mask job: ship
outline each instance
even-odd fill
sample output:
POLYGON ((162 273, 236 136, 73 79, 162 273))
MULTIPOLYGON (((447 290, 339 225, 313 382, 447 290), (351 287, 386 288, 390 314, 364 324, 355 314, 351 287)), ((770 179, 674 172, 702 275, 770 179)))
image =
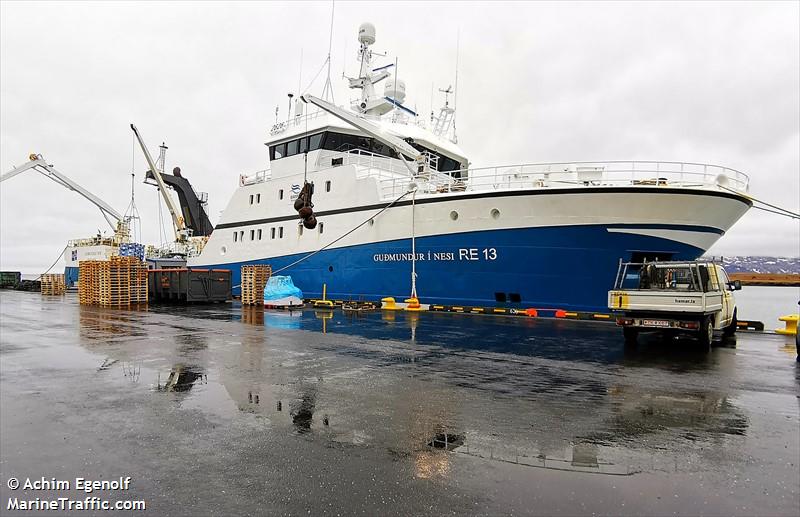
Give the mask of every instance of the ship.
POLYGON ((327 96, 298 95, 287 117, 271 127, 266 143, 269 150, 269 169, 238 176, 239 184, 201 253, 188 259, 189 266, 232 269, 232 285, 238 285, 241 265, 270 264, 273 271, 290 276, 307 297, 319 298, 325 287, 329 299, 377 301, 386 297, 418 299, 425 304, 465 306, 605 311, 607 289, 613 284, 619 261, 693 260, 705 253, 752 205, 747 174, 723 166, 669 161, 540 162, 473 169, 466 152, 458 146, 449 87, 438 115, 426 117, 405 106, 405 83, 392 75, 392 65, 376 66, 374 25, 366 23, 359 26, 359 76, 345 79, 360 95, 347 107, 335 105, 327 96))

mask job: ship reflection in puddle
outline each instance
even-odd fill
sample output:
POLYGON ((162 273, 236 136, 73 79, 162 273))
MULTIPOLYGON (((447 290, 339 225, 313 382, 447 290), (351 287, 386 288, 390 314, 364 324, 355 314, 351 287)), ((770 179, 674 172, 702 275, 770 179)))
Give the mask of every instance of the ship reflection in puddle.
POLYGON ((157 386, 159 391, 168 392, 188 392, 196 383, 203 384, 207 384, 207 376, 198 369, 181 365, 177 365, 172 369, 167 377, 166 382, 162 385, 159 378, 157 386))

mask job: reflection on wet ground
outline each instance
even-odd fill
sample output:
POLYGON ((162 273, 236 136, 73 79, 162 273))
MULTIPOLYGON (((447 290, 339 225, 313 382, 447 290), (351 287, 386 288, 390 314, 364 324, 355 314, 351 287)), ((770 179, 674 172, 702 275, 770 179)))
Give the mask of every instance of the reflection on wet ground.
POLYGON ((57 420, 64 435, 89 443, 57 451, 69 476, 86 461, 85 446, 97 451, 91 460, 110 473, 123 457, 131 475, 154 480, 152 487, 139 488, 165 513, 182 515, 195 506, 200 513, 346 513, 526 513, 549 514, 626 513, 797 514, 799 499, 798 371, 780 337, 742 334, 704 355, 690 342, 662 343, 645 339, 639 349, 626 351, 615 326, 602 323, 440 314, 381 312, 350 315, 337 311, 266 312, 256 308, 222 305, 203 307, 156 307, 131 312, 79 306, 74 298, 51 300, 27 293, 2 293, 2 476, 26 469, 43 476, 53 430, 41 431, 33 423, 57 420), (204 466, 174 479, 170 460, 204 466), (202 481, 227 491, 203 491, 202 481), (33 415, 23 422, 16 417, 23 411, 33 415))

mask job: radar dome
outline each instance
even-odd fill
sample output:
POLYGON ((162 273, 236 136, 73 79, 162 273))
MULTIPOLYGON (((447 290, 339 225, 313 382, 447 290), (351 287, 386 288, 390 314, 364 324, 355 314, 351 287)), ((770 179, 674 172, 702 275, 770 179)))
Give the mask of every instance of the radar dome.
POLYGON ((358 38, 360 43, 370 45, 375 42, 375 27, 372 23, 366 22, 360 25, 359 30, 359 34, 358 38))
POLYGON ((402 79, 389 78, 385 84, 384 92, 384 96, 392 98, 401 103, 405 100, 406 94, 406 88, 405 83, 402 79))

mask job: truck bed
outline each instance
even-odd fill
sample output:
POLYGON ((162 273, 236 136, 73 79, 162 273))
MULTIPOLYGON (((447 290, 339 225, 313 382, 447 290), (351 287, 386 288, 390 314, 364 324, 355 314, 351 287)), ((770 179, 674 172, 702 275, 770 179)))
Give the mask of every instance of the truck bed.
POLYGON ((627 290, 615 290, 609 291, 608 304, 609 309, 618 311, 651 313, 656 312, 699 314, 708 314, 722 310, 722 293, 718 291, 706 293, 702 292, 664 289, 629 289, 627 290))

